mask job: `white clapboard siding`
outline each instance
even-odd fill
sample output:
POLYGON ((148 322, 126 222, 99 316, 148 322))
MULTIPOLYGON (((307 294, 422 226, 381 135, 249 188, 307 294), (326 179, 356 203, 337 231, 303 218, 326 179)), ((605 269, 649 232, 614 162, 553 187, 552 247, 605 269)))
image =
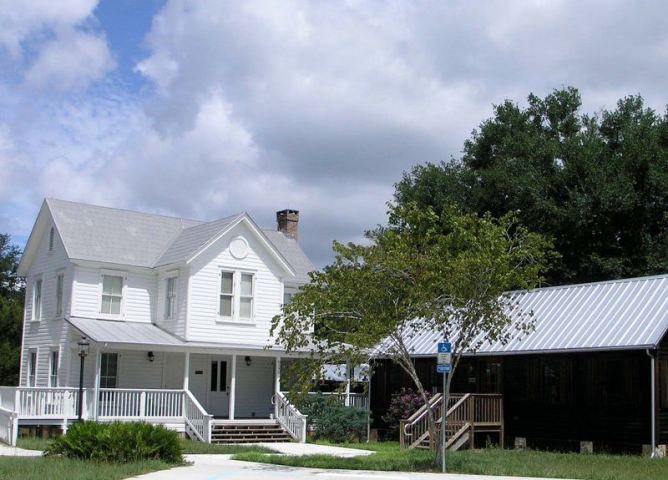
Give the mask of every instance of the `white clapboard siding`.
POLYGON ((25 319, 23 331, 25 347, 22 352, 20 375, 20 385, 27 386, 28 376, 27 365, 30 351, 37 351, 36 378, 36 386, 48 386, 49 379, 50 353, 54 349, 59 351, 59 360, 58 383, 63 386, 67 369, 66 356, 62 346, 67 342, 68 326, 63 320, 63 316, 67 314, 70 305, 69 298, 71 294, 71 283, 73 276, 73 269, 69 262, 63 245, 58 235, 54 236, 53 249, 49 251, 49 234, 52 224, 46 228, 47 235, 41 239, 34 261, 26 278, 26 298, 25 319), (63 297, 63 315, 56 315, 56 273, 65 273, 65 289, 63 297), (38 320, 33 320, 34 285, 37 278, 41 278, 42 282, 41 309, 42 314, 38 320))
POLYGON ((119 371, 118 384, 118 388, 145 389, 158 389, 162 387, 162 368, 163 354, 158 352, 154 352, 154 361, 150 362, 148 358, 148 348, 147 350, 129 351, 127 350, 119 352, 120 367, 119 371))
POLYGON ((190 291, 188 306, 188 314, 187 339, 194 341, 217 341, 242 345, 266 345, 272 317, 278 313, 282 299, 282 286, 279 276, 280 269, 274 260, 267 254, 265 249, 244 226, 240 226, 234 231, 220 239, 217 243, 197 258, 191 266, 190 291), (219 280, 221 270, 246 271, 254 273, 255 277, 253 308, 253 320, 236 322, 224 321, 219 317, 219 280), (241 234, 249 243, 249 252, 244 259, 236 259, 229 253, 229 241, 241 234))
MULTIPOLYGON (((152 306, 155 302, 156 290, 156 275, 147 269, 143 271, 125 271, 119 270, 118 274, 124 276, 124 287, 120 319, 129 321, 152 322, 152 306)), ((101 316, 100 311, 101 304, 102 278, 104 272, 114 272, 114 270, 78 266, 75 272, 75 284, 72 315, 81 317, 96 318, 101 316)))
POLYGON ((160 273, 157 278, 157 301, 155 310, 156 314, 156 323, 163 329, 180 337, 185 337, 187 306, 187 296, 188 278, 187 269, 178 269, 177 314, 174 318, 166 319, 166 279, 175 274, 175 270, 170 270, 160 273))
POLYGON ((273 412, 271 401, 271 396, 273 392, 273 370, 274 368, 273 359, 269 357, 251 357, 251 367, 247 366, 244 361, 244 357, 237 357, 237 364, 236 387, 235 417, 240 418, 267 418, 269 414, 273 412))

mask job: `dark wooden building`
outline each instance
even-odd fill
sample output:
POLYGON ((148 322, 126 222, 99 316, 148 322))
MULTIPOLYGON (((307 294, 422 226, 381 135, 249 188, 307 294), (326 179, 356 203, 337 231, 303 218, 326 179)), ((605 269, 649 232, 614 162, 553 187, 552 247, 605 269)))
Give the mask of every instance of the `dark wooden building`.
MULTIPOLYGON (((524 438, 529 446, 567 450, 579 449, 581 441, 592 442, 596 451, 640 452, 643 446, 668 444, 668 277, 663 276, 542 289, 512 294, 524 311, 532 311, 536 320, 536 330, 520 341, 485 346, 474 355, 465 355, 455 373, 450 387, 453 393, 499 393, 503 394, 505 445, 512 445, 516 437, 524 438)), ((384 429, 381 418, 390 401, 391 394, 412 384, 405 374, 390 361, 379 359, 371 382, 371 406, 376 428, 384 429)), ((415 362, 425 386, 435 392, 442 390, 442 376, 436 372, 436 344, 442 340, 435 334, 425 334, 414 340, 415 362)))

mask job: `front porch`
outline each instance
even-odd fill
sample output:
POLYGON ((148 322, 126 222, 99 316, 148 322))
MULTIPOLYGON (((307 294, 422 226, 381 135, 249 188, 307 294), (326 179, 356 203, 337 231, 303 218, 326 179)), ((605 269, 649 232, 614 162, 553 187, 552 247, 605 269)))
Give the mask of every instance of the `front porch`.
MULTIPOLYGON (((247 434, 242 441, 247 441, 252 430, 264 431, 254 441, 291 440, 304 442, 306 437, 306 417, 290 404, 283 394, 279 393, 274 397, 273 413, 265 419, 246 420, 216 419, 205 410, 189 390, 112 389, 106 388, 83 388, 81 392, 82 404, 81 420, 94 420, 103 422, 122 421, 143 421, 155 424, 160 424, 183 433, 193 439, 209 443, 234 439, 220 434, 228 427, 238 431, 243 425, 247 434), (265 434, 270 430, 272 434, 270 438, 265 434)), ((19 427, 35 425, 60 427, 64 433, 70 424, 78 420, 78 411, 80 390, 75 388, 6 387, 0 387, 0 440, 15 446, 19 427)))

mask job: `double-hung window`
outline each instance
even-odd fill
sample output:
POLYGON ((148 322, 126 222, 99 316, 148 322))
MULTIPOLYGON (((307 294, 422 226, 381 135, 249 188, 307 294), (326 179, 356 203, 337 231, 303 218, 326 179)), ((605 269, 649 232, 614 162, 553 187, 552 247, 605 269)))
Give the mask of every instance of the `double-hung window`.
POLYGON ((247 272, 240 272, 222 271, 220 278, 219 309, 219 316, 227 319, 247 321, 253 319, 254 279, 254 274, 247 272))
POLYGON ((56 317, 61 317, 63 313, 64 289, 64 275, 65 274, 61 273, 56 275, 56 304, 55 311, 56 317))
POLYGON ((178 287, 178 276, 173 276, 166 279, 166 297, 165 314, 165 318, 171 319, 176 317, 177 313, 178 287))
POLYGON ((123 294, 123 276, 117 275, 103 274, 101 306, 100 312, 104 314, 115 315, 120 315, 121 311, 123 294))
POLYGON ((49 387, 58 387, 58 370, 59 354, 58 350, 51 350, 50 354, 49 377, 49 387))
POLYGON ((37 353, 35 350, 31 350, 28 355, 27 374, 27 386, 32 387, 36 386, 36 380, 37 358, 37 353))
POLYGON ((42 279, 40 278, 35 280, 34 284, 33 293, 33 305, 32 316, 33 320, 40 320, 42 313, 42 279))
POLYGON ((100 383, 100 388, 116 388, 118 381, 118 353, 102 353, 101 356, 100 383))

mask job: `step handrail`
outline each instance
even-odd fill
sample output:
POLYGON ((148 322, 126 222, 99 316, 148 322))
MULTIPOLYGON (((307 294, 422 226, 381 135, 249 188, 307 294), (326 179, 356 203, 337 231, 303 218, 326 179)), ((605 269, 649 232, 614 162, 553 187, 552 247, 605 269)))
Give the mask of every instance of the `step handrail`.
POLYGON ((211 443, 211 427, 213 416, 209 414, 205 410, 194 396, 188 389, 184 389, 184 397, 183 414, 185 423, 200 441, 207 443, 211 443))
POLYGON ((276 392, 272 397, 271 402, 275 408, 275 417, 283 428, 294 438, 301 443, 305 443, 306 437, 307 415, 303 414, 293 405, 289 401, 281 392, 276 392))

